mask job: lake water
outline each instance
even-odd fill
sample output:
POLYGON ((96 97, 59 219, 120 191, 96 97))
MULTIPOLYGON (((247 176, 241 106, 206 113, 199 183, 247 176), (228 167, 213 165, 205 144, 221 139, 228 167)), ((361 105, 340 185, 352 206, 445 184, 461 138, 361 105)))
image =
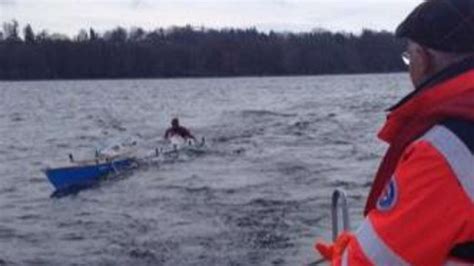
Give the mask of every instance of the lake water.
POLYGON ((374 75, 302 77, 145 80, 10 82, 0 82, 0 265, 303 265, 317 258, 311 247, 317 238, 330 239, 330 196, 335 187, 348 190, 352 225, 355 229, 361 220, 362 209, 375 171, 385 147, 375 136, 385 117, 385 110, 411 90, 407 74, 374 75), (54 189, 40 170, 44 168, 66 164, 69 152, 78 157, 92 156, 96 147, 110 140, 132 136, 139 140, 141 150, 152 150, 160 144, 165 130, 174 115, 198 137, 206 137, 209 148, 201 155, 140 169, 118 180, 105 182, 99 186, 69 197, 49 198, 54 189))

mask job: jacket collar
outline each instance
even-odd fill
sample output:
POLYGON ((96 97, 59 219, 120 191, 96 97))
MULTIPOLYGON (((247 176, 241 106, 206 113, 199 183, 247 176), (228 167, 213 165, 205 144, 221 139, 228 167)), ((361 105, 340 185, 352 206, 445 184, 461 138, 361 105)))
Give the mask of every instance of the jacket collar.
POLYGON ((423 119, 429 113, 439 106, 455 97, 462 95, 468 90, 474 90, 474 57, 448 68, 428 81, 425 86, 417 90, 407 97, 388 114, 387 121, 379 133, 379 138, 389 143, 393 142, 397 135, 401 134, 406 128, 408 124, 418 119, 423 119))

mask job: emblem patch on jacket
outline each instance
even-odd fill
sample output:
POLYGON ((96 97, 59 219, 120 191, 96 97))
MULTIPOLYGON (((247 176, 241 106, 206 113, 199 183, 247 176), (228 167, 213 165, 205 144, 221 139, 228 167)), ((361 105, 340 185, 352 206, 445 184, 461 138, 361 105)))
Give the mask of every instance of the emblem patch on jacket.
POLYGON ((398 195, 398 191, 394 176, 392 178, 382 194, 377 203, 377 209, 381 211, 387 211, 392 209, 395 205, 397 201, 398 195))

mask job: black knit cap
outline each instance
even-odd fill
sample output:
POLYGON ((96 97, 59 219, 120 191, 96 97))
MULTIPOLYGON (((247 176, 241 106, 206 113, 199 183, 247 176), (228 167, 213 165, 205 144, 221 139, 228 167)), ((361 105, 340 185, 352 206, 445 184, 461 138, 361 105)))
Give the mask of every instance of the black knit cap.
POLYGON ((396 36, 402 38, 408 38, 422 45, 432 49, 446 52, 461 53, 467 53, 474 52, 474 0, 426 0, 415 9, 398 27, 396 31, 396 36))

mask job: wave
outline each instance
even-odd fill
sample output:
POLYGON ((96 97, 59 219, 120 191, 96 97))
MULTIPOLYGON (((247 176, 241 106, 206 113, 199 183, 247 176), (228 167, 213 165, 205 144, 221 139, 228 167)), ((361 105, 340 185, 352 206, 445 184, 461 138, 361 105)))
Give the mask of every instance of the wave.
POLYGON ((241 116, 246 118, 253 117, 258 117, 256 118, 265 117, 296 117, 297 115, 298 114, 288 113, 284 113, 266 110, 243 110, 239 112, 241 116))

